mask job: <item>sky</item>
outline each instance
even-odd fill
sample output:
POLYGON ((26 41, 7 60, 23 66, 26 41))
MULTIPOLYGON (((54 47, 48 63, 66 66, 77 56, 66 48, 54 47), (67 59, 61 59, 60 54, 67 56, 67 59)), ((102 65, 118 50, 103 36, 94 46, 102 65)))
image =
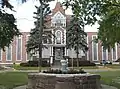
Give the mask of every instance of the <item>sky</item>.
MULTIPOLYGON (((22 4, 19 2, 16 1, 18 0, 10 0, 11 3, 14 7, 14 9, 16 12, 11 11, 7 9, 7 10, 9 13, 13 13, 15 17, 17 20, 16 25, 17 23, 18 30, 19 28, 21 32, 29 32, 33 27, 34 29, 34 21, 33 16, 36 16, 32 13, 36 11, 35 5, 37 5, 38 7, 39 3, 37 0, 28 0, 26 3, 22 4)), ((96 32, 99 30, 97 29, 99 26, 100 25, 96 24, 95 25, 91 27, 92 26, 85 26, 85 31, 88 32, 96 32)), ((60 1, 61 2, 65 0, 58 0, 50 2, 50 8, 53 9, 54 9, 55 6, 57 1, 60 1)), ((66 14, 70 14, 71 16, 72 12, 69 8, 67 11, 66 9, 66 14)))

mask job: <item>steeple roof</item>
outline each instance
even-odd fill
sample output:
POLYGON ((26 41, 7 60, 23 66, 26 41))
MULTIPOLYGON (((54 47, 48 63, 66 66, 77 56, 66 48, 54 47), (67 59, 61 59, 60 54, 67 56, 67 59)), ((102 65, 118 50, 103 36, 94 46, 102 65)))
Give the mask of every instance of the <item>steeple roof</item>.
POLYGON ((57 2, 55 7, 52 12, 53 14, 53 15, 57 12, 59 11, 63 14, 65 15, 65 10, 63 8, 61 3, 59 2, 57 2))

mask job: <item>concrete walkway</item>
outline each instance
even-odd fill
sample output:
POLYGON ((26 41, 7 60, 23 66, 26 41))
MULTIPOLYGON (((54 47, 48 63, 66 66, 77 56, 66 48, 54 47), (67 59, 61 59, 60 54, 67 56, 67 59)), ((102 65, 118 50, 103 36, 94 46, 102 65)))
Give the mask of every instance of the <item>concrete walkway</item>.
MULTIPOLYGON (((116 87, 105 85, 102 84, 101 86, 102 88, 100 89, 118 89, 116 87)), ((26 85, 22 86, 20 86, 13 89, 26 89, 26 85)))
MULTIPOLYGON (((111 71, 120 71, 120 69, 116 69, 106 68, 92 69, 84 69, 84 68, 82 69, 86 72, 98 72, 111 71)), ((0 70, 0 74, 2 72, 40 72, 37 70, 20 70, 10 69, 8 70, 0 70)))

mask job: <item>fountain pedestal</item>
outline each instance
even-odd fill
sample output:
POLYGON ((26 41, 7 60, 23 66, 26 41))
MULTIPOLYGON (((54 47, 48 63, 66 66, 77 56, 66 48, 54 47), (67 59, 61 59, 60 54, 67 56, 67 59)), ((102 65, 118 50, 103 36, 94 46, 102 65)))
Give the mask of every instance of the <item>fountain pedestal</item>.
POLYGON ((101 89, 100 79, 100 75, 92 74, 87 74, 89 73, 83 74, 55 74, 39 73, 31 73, 29 74, 28 75, 28 85, 26 89, 101 89))

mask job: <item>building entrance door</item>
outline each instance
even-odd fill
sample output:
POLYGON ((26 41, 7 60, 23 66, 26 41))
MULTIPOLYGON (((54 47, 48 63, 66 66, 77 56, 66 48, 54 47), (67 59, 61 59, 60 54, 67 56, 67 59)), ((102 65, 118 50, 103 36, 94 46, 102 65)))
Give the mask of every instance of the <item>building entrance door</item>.
POLYGON ((62 47, 54 47, 53 49, 54 59, 54 63, 53 64, 57 66, 58 65, 59 67, 61 63, 60 62, 64 57, 64 52, 65 50, 64 49, 66 48, 62 47))

